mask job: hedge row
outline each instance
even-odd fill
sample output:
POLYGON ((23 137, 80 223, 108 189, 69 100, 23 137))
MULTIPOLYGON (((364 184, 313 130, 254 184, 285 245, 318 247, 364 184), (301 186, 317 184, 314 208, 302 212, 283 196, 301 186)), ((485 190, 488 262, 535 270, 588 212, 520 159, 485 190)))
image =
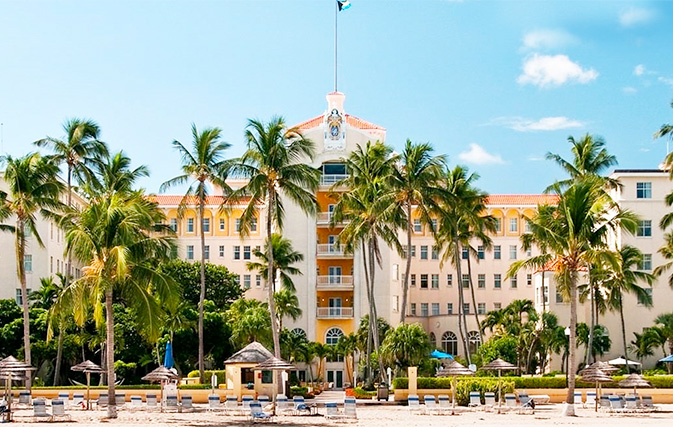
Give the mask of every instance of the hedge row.
MULTIPOLYGON (((226 375, 225 370, 207 370, 203 372, 205 377, 203 383, 204 384, 211 384, 211 378, 213 374, 217 375, 217 385, 226 383, 226 375)), ((186 375, 190 378, 199 378, 199 370, 195 370, 190 372, 186 375)))
MULTIPOLYGON (((559 389, 566 388, 566 381, 565 377, 511 377, 503 377, 503 381, 513 382, 512 383, 516 389, 535 389, 542 388, 559 389)), ((451 389, 451 378, 419 377, 417 381, 417 389, 451 389)), ((673 388, 673 376, 645 376, 645 379, 651 383, 654 388, 673 388)), ((402 377, 394 378, 393 384, 393 388, 398 389, 408 389, 408 378, 402 377)), ((586 383, 578 379, 576 383, 576 387, 581 388, 588 388, 595 387, 595 383, 586 383)), ((625 376, 613 376, 614 384, 609 384, 606 386, 616 386, 616 383, 625 378, 625 376)), ((483 379, 497 381, 497 379, 488 377, 481 377, 478 379, 483 379)), ((459 378, 457 382, 472 380, 465 378, 459 378)))

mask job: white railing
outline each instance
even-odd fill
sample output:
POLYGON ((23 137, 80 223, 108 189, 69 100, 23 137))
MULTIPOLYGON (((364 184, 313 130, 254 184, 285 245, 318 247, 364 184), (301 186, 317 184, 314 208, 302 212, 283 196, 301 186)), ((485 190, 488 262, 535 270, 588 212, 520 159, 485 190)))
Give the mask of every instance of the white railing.
POLYGON ((343 245, 334 244, 317 244, 317 254, 325 256, 344 256, 345 254, 343 245))
POLYGON ((322 275, 317 277, 317 284, 323 286, 353 286, 353 276, 331 275, 322 275))
POLYGON ((316 220, 317 224, 329 224, 332 218, 333 214, 332 212, 322 212, 317 214, 316 220))
POLYGON ((349 175, 347 174, 325 174, 321 176, 321 182, 320 180, 321 185, 332 185, 340 181, 349 177, 349 175))
POLYGON ((317 318, 353 318, 353 307, 317 307, 317 318))

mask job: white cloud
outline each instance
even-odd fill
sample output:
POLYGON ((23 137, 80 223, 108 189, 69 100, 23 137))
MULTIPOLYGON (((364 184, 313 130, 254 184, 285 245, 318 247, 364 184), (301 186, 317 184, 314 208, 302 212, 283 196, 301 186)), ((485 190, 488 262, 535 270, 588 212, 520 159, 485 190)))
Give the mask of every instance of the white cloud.
POLYGON ((659 76, 661 77, 658 77, 658 81, 668 86, 669 86, 673 87, 673 78, 669 78, 663 77, 659 76))
POLYGON ((650 22, 654 18, 655 14, 652 10, 642 8, 632 7, 628 9, 621 12, 619 16, 619 23, 624 27, 631 27, 650 22))
POLYGON ((642 64, 638 64, 634 69, 633 74, 636 76, 642 76, 645 72, 645 66, 642 64))
POLYGON ((518 84, 532 84, 542 88, 546 87, 559 86, 571 82, 575 82, 585 84, 595 80, 599 74, 594 68, 584 69, 577 63, 571 61, 567 55, 545 55, 533 54, 524 61, 523 68, 523 72, 517 79, 518 84))
POLYGON ((633 94, 637 93, 637 89, 633 87, 628 86, 622 88, 622 92, 625 94, 633 94))
POLYGON ((471 143, 469 151, 462 152, 458 155, 459 159, 466 162, 479 165, 494 164, 503 164, 504 162, 500 155, 488 153, 484 148, 475 143, 471 143))
POLYGON ((527 158, 528 161, 534 161, 536 162, 545 160, 545 158, 543 157, 533 155, 529 155, 527 158))
POLYGON ((577 39, 574 36, 567 32, 562 30, 544 29, 539 29, 528 32, 524 35, 522 48, 530 50, 551 49, 558 49, 569 45, 575 43, 577 39))

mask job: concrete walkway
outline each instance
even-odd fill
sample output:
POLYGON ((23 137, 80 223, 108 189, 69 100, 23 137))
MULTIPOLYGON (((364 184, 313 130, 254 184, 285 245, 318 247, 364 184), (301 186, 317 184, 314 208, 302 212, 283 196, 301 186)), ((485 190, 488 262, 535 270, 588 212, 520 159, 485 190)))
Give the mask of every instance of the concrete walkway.
POLYGON ((316 396, 313 402, 318 403, 332 402, 343 403, 345 396, 345 392, 343 391, 331 390, 327 390, 316 396))

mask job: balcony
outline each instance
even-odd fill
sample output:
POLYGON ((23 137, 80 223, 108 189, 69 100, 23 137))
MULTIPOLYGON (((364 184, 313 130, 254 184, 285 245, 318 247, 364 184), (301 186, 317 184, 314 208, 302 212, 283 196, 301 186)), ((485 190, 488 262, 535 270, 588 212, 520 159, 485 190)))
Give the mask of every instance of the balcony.
POLYGON ((353 307, 317 307, 317 318, 330 319, 346 319, 353 318, 353 307))
POLYGON ((323 174, 321 177, 320 185, 326 186, 330 186, 340 181, 349 177, 349 175, 347 174, 323 174))
POLYGON ((354 289, 353 282, 353 276, 329 275, 322 275, 317 277, 317 289, 327 291, 350 291, 354 289))
POLYGON ((316 252, 318 257, 329 258, 352 258, 352 254, 345 254, 343 245, 333 244, 317 244, 316 252))
MULTIPOLYGON (((318 213, 316 219, 316 223, 318 227, 329 227, 332 219, 333 213, 331 212, 320 212, 322 213, 318 213)), ((340 226, 344 224, 344 222, 339 222, 336 226, 340 226)))

